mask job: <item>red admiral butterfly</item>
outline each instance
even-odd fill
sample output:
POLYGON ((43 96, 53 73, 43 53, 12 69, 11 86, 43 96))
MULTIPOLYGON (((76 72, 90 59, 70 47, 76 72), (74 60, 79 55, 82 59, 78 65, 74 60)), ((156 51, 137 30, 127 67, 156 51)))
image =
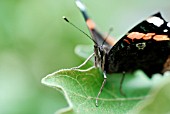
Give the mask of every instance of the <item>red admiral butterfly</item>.
MULTIPOLYGON (((96 106, 98 106, 98 99, 106 82, 107 77, 106 74, 109 73, 123 73, 123 76, 121 81, 120 92, 122 87, 123 80, 125 76, 125 72, 133 72, 139 69, 143 70, 147 75, 150 78, 153 74, 158 73, 163 73, 166 71, 170 71, 170 22, 166 22, 163 18, 160 13, 156 13, 156 14, 151 16, 147 19, 137 25, 133 28, 125 35, 118 41, 115 43, 112 39, 108 38, 104 38, 96 29, 95 27, 95 23, 90 19, 86 12, 86 8, 85 7, 81 2, 80 0, 76 0, 76 3, 78 7, 82 13, 85 20, 90 31, 93 40, 95 44, 94 45, 94 52, 83 64, 75 68, 79 68, 85 64, 88 60, 92 58, 92 56, 95 56, 95 66, 101 68, 103 72, 104 78, 102 85, 98 94, 96 98, 96 106)), ((68 22, 69 22, 65 17, 64 19, 68 22)), ((86 33, 85 34, 88 36, 86 33)))

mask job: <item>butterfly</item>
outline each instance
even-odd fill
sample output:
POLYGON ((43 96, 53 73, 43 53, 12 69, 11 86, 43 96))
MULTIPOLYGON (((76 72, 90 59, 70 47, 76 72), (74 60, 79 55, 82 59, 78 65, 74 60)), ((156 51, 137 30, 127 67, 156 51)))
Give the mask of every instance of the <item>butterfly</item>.
MULTIPOLYGON (((121 38, 117 42, 109 37, 105 37, 97 30, 94 22, 93 21, 87 14, 85 5, 79 0, 76 0, 76 4, 80 10, 84 18, 88 28, 91 34, 91 36, 88 35, 82 31, 85 34, 90 38, 91 38, 94 43, 94 53, 90 55, 84 63, 79 66, 74 68, 79 68, 86 64, 94 55, 95 59, 95 67, 99 67, 102 70, 104 79, 100 89, 96 98, 96 106, 98 106, 98 100, 101 93, 106 82, 107 78, 107 74, 114 73, 122 73, 123 75, 121 80, 120 91, 123 95, 123 93, 121 90, 123 81, 125 77, 126 72, 130 73, 140 69, 146 73, 149 78, 154 74, 157 73, 163 73, 166 71, 170 71, 170 22, 166 22, 159 12, 149 17, 145 20, 138 24, 129 31, 121 38)), ((68 18, 64 18, 65 20, 74 26, 75 26, 66 19, 68 18)))

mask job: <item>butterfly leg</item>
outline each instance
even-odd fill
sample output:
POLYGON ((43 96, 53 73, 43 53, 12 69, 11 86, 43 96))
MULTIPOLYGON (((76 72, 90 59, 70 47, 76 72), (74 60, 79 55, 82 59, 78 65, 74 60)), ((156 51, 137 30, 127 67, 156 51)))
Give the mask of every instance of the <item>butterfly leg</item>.
POLYGON ((92 53, 82 64, 76 67, 70 68, 73 69, 78 69, 84 66, 85 64, 86 66, 86 64, 94 55, 94 53, 92 53))
POLYGON ((96 104, 95 102, 96 107, 98 107, 98 103, 99 97, 105 85, 107 78, 105 70, 103 73, 104 79, 101 86, 97 96, 96 99, 96 104))
POLYGON ((125 71, 123 71, 122 74, 123 74, 121 79, 120 84, 119 90, 121 95, 126 96, 122 89, 124 78, 125 80, 125 71))

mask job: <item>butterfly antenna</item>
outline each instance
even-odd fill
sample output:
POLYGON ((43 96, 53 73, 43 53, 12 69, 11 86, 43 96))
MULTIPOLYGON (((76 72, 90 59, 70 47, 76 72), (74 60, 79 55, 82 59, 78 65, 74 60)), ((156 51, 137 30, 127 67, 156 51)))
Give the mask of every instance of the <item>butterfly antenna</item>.
POLYGON ((103 46, 106 41, 109 37, 110 34, 113 30, 112 26, 109 30, 109 31, 103 42, 101 46, 103 46))
POLYGON ((89 38, 96 44, 97 44, 96 41, 95 41, 86 33, 75 25, 71 22, 64 16, 63 15, 63 19, 68 23, 77 29, 84 34, 89 38))

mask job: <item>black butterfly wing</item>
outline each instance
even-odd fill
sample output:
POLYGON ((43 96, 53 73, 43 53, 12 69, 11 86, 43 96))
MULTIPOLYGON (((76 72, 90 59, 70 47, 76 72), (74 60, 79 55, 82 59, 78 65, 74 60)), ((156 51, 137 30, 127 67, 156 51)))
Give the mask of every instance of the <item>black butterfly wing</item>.
POLYGON ((103 37, 103 36, 96 28, 95 23, 91 20, 93 19, 90 19, 86 12, 86 8, 85 8, 84 4, 81 4, 83 3, 79 0, 76 0, 76 3, 82 14, 85 20, 91 34, 93 40, 96 46, 102 46, 104 43, 104 47, 108 48, 107 49, 107 50, 111 50, 110 49, 114 44, 114 40, 111 38, 107 38, 105 42, 105 37, 103 37))
POLYGON ((134 32, 149 33, 154 33, 161 34, 165 34, 168 32, 164 32, 165 29, 169 30, 170 29, 167 25, 167 23, 164 19, 160 13, 160 12, 157 13, 151 16, 147 19, 140 23, 129 31, 130 34, 130 32, 134 32))
MULTIPOLYGON (((165 64, 168 59, 170 55, 170 42, 169 38, 170 34, 170 30, 169 23, 166 22, 162 17, 160 13, 157 13, 140 23, 129 31, 126 35, 121 38, 111 49, 107 56, 106 62, 105 65, 105 69, 107 73, 119 72, 120 73, 124 71, 127 72, 132 72, 138 69, 140 69, 144 71, 150 78, 152 74, 158 73, 162 73, 163 72, 165 68, 164 69, 165 64), (158 36, 157 40, 153 39, 153 35, 147 39, 148 40, 138 37, 139 36, 145 34, 145 35, 149 33, 154 33, 156 36, 158 33, 159 37, 158 36)), ((170 63, 169 66, 167 64, 166 68, 170 67, 170 63)))

